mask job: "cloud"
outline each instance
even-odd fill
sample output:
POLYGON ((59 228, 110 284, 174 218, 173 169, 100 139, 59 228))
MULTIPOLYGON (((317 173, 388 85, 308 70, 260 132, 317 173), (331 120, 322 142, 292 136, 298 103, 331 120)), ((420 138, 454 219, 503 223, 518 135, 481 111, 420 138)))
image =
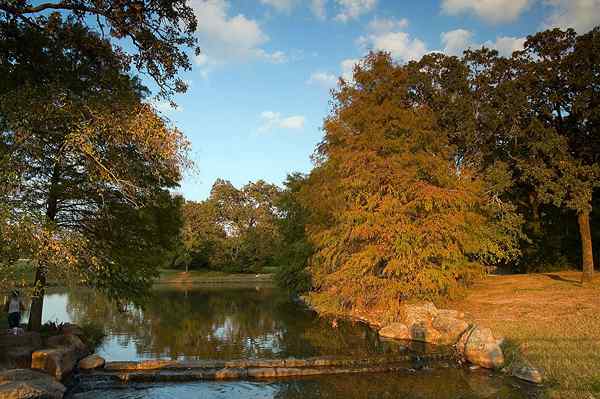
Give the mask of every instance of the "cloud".
POLYGON ((376 6, 377 0, 336 0, 337 3, 341 10, 335 17, 336 21, 346 22, 353 19, 356 19, 362 15, 367 13, 373 10, 376 6))
POLYGON ((292 129, 296 130, 304 128, 305 122, 305 117, 299 115, 286 117, 282 117, 281 113, 270 111, 265 111, 260 114, 260 118, 262 121, 262 125, 257 129, 261 132, 266 132, 276 128, 283 129, 292 129))
POLYGON ((547 4, 553 6, 553 11, 546 20, 544 26, 546 28, 555 27, 559 27, 563 29, 570 28, 574 28, 579 34, 583 34, 600 24, 600 0, 549 0, 547 4))
POLYGON ((326 18, 326 0, 311 0, 310 7, 310 8, 312 12, 317 18, 322 19, 322 20, 326 18))
POLYGON ((484 42, 484 46, 487 47, 492 48, 497 50, 501 56, 510 57, 514 51, 522 50, 526 39, 524 36, 519 38, 515 37, 508 37, 504 36, 502 37, 497 37, 495 42, 488 41, 484 42))
POLYGON ((335 86, 337 82, 337 76, 331 73, 325 72, 313 72, 307 81, 307 84, 319 85, 325 88, 331 88, 335 86))
POLYGON ((464 50, 471 48, 474 49, 480 48, 483 46, 497 50, 501 56, 510 57, 514 51, 521 50, 526 39, 523 37, 509 37, 505 36, 496 38, 493 42, 489 40, 483 43, 478 43, 473 40, 473 32, 465 29, 457 29, 440 34, 443 47, 442 52, 448 55, 461 56, 464 50))
POLYGON ((392 31, 396 29, 405 29, 408 25, 408 20, 405 18, 400 19, 388 18, 377 18, 377 17, 372 20, 368 23, 368 28, 371 32, 378 33, 383 33, 392 31))
POLYGON ((428 51, 424 42, 417 38, 411 38, 408 33, 400 31, 392 31, 390 32, 376 33, 363 36, 358 39, 358 43, 368 49, 379 51, 385 51, 390 53, 395 59, 405 62, 412 60, 418 60, 428 51))
POLYGON ((277 10, 277 11, 289 13, 294 8, 296 4, 296 0, 260 0, 260 3, 271 6, 277 10))
POLYGON ((349 82, 353 81, 353 75, 354 67, 361 61, 358 59, 346 59, 340 62, 341 72, 342 70, 341 76, 345 81, 349 82))
MULTIPOLYGON (((521 14, 525 10, 532 4, 534 0, 442 0, 442 11, 450 15, 457 15, 465 13, 470 13, 491 23, 501 23, 510 22, 516 20, 521 14)), ((572 1, 570 0, 563 0, 566 2, 572 1)))
POLYGON ((269 41, 268 35, 264 33, 257 22, 241 14, 233 16, 228 16, 230 6, 227 0, 192 0, 191 4, 198 21, 198 28, 197 33, 203 53, 195 58, 195 62, 206 70, 218 65, 235 62, 242 62, 259 59, 269 62, 280 63, 286 60, 285 54, 280 51, 271 53, 260 47, 269 41))
POLYGON ((448 55, 461 56, 464 50, 472 46, 472 39, 473 33, 467 30, 463 29, 457 29, 452 31, 441 33, 441 40, 444 47, 442 52, 448 55))

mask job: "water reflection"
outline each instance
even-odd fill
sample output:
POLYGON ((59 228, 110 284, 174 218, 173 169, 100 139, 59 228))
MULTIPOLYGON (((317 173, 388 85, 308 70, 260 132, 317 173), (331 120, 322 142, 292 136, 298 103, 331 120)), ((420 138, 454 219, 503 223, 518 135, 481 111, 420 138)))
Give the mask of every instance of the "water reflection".
MULTIPOLYGON (((326 355, 365 356, 369 354, 394 353, 408 350, 402 344, 380 340, 375 332, 360 324, 340 323, 336 329, 326 320, 319 319, 314 313, 293 302, 281 291, 269 286, 249 287, 200 287, 183 290, 162 286, 155 289, 153 296, 145 308, 129 307, 123 312, 104 296, 87 289, 50 291, 46 303, 44 319, 80 323, 91 320, 104 325, 108 338, 99 353, 108 360, 137 360, 150 358, 191 359, 275 358, 326 355)), ((483 371, 473 372, 439 362, 417 372, 326 376, 265 382, 209 382, 180 384, 132 385, 99 387, 79 385, 69 393, 71 398, 84 399, 186 398, 247 399, 259 398, 280 399, 345 398, 351 399, 368 398, 436 398, 501 398, 516 399, 537 397, 539 391, 517 381, 483 371)))
POLYGON ((116 305, 100 294, 84 289, 51 292, 47 302, 47 317, 64 312, 57 308, 63 308, 68 316, 61 319, 75 322, 94 321, 103 325, 108 335, 107 340, 99 352, 109 360, 134 360, 151 358, 188 359, 205 358, 220 359, 301 357, 321 355, 360 355, 403 351, 404 347, 395 343, 380 341, 376 333, 361 324, 342 323, 336 328, 332 328, 327 320, 318 319, 314 313, 291 301, 285 293, 270 286, 246 287, 199 287, 183 291, 172 287, 161 286, 155 290, 154 294, 144 309, 129 307, 126 312, 119 311, 116 305))
POLYGON ((462 370, 450 368, 416 373, 396 373, 324 376, 268 382, 210 382, 179 384, 162 384, 131 387, 115 390, 94 391, 72 394, 71 399, 134 399, 143 398, 164 399, 171 398, 190 399, 194 398, 229 399, 235 398, 252 399, 306 399, 329 398, 360 399, 365 398, 382 399, 474 399, 491 398, 514 399, 535 398, 538 394, 535 390, 528 389, 497 376, 492 377, 486 372, 475 374, 462 370))

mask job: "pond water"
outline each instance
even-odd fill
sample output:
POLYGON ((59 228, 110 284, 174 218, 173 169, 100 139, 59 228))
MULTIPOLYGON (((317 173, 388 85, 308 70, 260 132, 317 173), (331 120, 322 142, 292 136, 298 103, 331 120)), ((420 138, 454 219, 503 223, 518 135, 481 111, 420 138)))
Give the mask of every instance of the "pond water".
MULTIPOLYGON (((319 318, 315 313, 290 299, 284 292, 269 285, 243 286, 201 286, 182 288, 162 285, 155 287, 151 298, 143 309, 131 306, 120 310, 103 295, 84 289, 52 289, 45 298, 44 321, 72 322, 80 324, 90 320, 104 326, 107 336, 98 353, 108 360, 183 359, 297 358, 325 355, 337 355, 363 357, 373 354, 390 354, 431 348, 408 348, 400 343, 382 340, 373 330, 360 323, 341 322, 335 329, 329 320, 319 318)), ((537 396, 538 392, 530 386, 484 370, 472 371, 441 361, 434 364, 415 365, 415 369, 404 372, 325 376, 255 382, 203 382, 199 383, 126 385, 113 389, 74 391, 70 397, 81 399, 94 398, 116 399, 151 398, 279 398, 283 399, 334 398, 528 398, 537 396)))

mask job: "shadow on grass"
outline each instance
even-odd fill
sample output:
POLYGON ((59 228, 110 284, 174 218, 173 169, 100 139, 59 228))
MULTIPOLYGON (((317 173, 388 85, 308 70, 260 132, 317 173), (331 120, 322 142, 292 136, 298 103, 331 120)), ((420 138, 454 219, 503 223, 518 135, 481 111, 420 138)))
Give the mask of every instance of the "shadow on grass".
POLYGON ((544 274, 552 280, 564 282, 568 283, 572 285, 581 286, 581 281, 576 279, 566 278, 557 274, 544 274))

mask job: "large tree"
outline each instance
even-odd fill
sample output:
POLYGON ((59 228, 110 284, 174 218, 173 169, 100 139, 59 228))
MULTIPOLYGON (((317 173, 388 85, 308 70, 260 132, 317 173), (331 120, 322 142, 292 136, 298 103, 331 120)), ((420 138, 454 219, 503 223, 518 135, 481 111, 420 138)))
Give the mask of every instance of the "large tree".
POLYGON ((110 43, 74 20, 54 14, 44 22, 43 30, 22 21, 5 21, 0 24, 0 73, 4 78, 0 84, 0 118, 3 159, 15 176, 8 176, 13 183, 3 194, 4 206, 8 213, 4 220, 4 228, 19 228, 31 237, 27 247, 21 243, 21 256, 29 249, 29 256, 36 265, 35 289, 31 311, 30 328, 40 328, 44 290, 49 273, 71 269, 79 280, 124 297, 141 292, 148 284, 156 266, 141 259, 132 259, 133 254, 142 255, 159 239, 154 233, 137 228, 134 224, 154 220, 160 226, 160 214, 151 210, 171 206, 169 196, 164 190, 177 184, 181 177, 181 168, 187 164, 187 142, 184 136, 155 113, 152 107, 142 101, 145 89, 129 75, 129 63, 115 51, 110 43), (124 227, 131 221, 131 235, 124 234, 124 227))
MULTIPOLYGON (((599 132, 600 76, 599 66, 600 30, 596 28, 587 34, 579 36, 572 30, 562 31, 556 28, 528 37, 523 51, 517 52, 507 59, 492 51, 483 50, 466 53, 465 60, 471 71, 470 80, 477 110, 477 145, 487 168, 499 163, 509 170, 513 179, 512 195, 515 203, 528 203, 531 234, 541 236, 544 241, 549 239, 541 230, 543 213, 547 219, 559 212, 575 215, 580 232, 583 280, 590 281, 594 271, 590 222, 594 190, 600 187, 600 136, 599 132)), ((567 235, 564 229, 560 234, 563 241, 567 235)))
POLYGON ((152 77, 159 87, 159 95, 168 98, 174 93, 186 91, 186 84, 178 75, 179 69, 191 69, 191 63, 185 49, 187 47, 198 53, 197 40, 194 35, 197 25, 194 13, 187 0, 58 0, 54 1, 2 0, 0 4, 0 22, 20 22, 39 30, 40 34, 51 34, 51 27, 46 23, 49 13, 59 12, 64 16, 74 18, 103 37, 113 39, 113 45, 122 44, 116 48, 115 55, 123 61, 133 64, 137 70, 152 77))
POLYGON ((463 161, 448 129, 441 123, 435 109, 414 96, 413 68, 395 64, 387 54, 371 54, 354 71, 353 82, 342 81, 334 96, 333 111, 324 124, 325 136, 317 151, 318 166, 309 177, 310 195, 306 204, 315 209, 307 231, 316 251, 311 260, 310 269, 316 291, 311 294, 313 302, 322 309, 335 311, 341 308, 386 309, 393 312, 400 301, 410 298, 433 298, 439 295, 450 295, 483 271, 480 265, 509 259, 517 254, 516 242, 519 232, 519 218, 495 194, 494 187, 476 173, 469 163, 463 161))

